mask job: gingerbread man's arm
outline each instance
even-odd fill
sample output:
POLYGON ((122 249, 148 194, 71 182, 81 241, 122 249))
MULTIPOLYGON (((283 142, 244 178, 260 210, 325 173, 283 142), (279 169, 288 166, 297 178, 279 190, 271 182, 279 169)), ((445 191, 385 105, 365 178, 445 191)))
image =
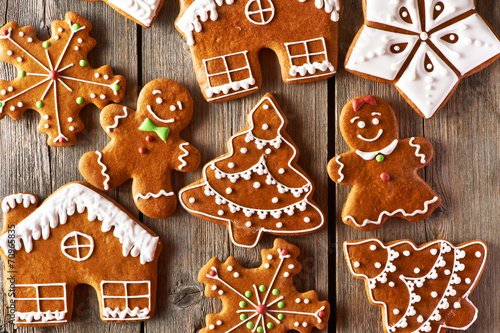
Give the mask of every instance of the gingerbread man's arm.
POLYGON ((332 180, 337 183, 343 185, 353 185, 355 180, 356 174, 355 175, 356 168, 352 166, 354 166, 356 157, 354 151, 350 151, 343 154, 338 155, 330 160, 328 164, 327 169, 329 175, 332 180))
POLYGON ((400 144, 404 147, 405 155, 409 163, 414 166, 418 169, 422 168, 429 163, 433 156, 434 152, 432 145, 427 139, 420 137, 412 137, 400 141, 400 144))
POLYGON ((121 126, 126 118, 131 117, 131 115, 134 111, 124 106, 116 104, 112 104, 105 107, 102 111, 100 117, 100 121, 101 125, 104 130, 109 136, 113 136, 113 133, 119 133, 123 126, 121 126))
POLYGON ((198 167, 201 161, 200 154, 199 150, 193 146, 189 143, 183 140, 179 140, 177 143, 177 148, 172 161, 174 169, 181 172, 190 172, 195 171, 198 167))

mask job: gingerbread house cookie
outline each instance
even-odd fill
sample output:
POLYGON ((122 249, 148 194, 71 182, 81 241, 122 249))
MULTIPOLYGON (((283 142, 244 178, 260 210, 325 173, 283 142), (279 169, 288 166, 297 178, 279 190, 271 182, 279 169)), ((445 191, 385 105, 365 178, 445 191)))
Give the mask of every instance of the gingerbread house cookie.
POLYGON ((365 95, 353 99, 344 106, 340 116, 340 131, 351 150, 331 159, 327 167, 330 178, 338 184, 353 186, 342 210, 342 219, 344 223, 360 230, 369 231, 377 229, 390 217, 400 217, 413 222, 425 219, 440 205, 441 200, 428 184, 417 174, 417 170, 421 169, 429 163, 433 155, 433 147, 425 138, 417 137, 406 139, 399 139, 398 124, 391 106, 381 98, 365 95))
POLYGON ((164 3, 164 0, 84 0, 93 2, 98 1, 102 1, 106 3, 114 9, 121 14, 148 29, 153 23, 162 7, 164 3))
POLYGON ((351 72, 365 78, 394 85, 412 107, 424 118, 429 119, 444 105, 454 92, 460 80, 481 70, 500 57, 500 40, 493 30, 475 10, 475 0, 363 0, 365 22, 352 43, 345 60, 345 68, 351 72))
POLYGON ((481 241, 472 241, 455 246, 446 240, 435 240, 418 247, 410 240, 393 241, 386 244, 376 238, 371 239, 348 241, 344 243, 344 253, 351 273, 355 278, 364 280, 370 303, 381 308, 384 332, 389 333, 408 332, 431 333, 445 333, 448 329, 457 330, 467 330, 478 317, 478 310, 468 297, 480 279, 487 257, 487 245, 481 241))
POLYGON ((283 81, 289 84, 304 83, 329 78, 335 74, 337 63, 337 24, 341 4, 339 0, 180 0, 181 10, 176 22, 176 28, 186 39, 191 49, 194 67, 198 82, 205 98, 210 102, 220 102, 242 97, 256 91, 262 84, 262 75, 258 56, 260 49, 269 48, 276 53, 280 62, 283 81))
POLYGON ((70 321, 72 316, 74 288, 81 283, 91 285, 97 292, 102 320, 108 322, 127 322, 148 320, 154 313, 156 300, 157 262, 162 247, 158 237, 110 198, 99 193, 85 183, 73 182, 60 188, 38 206, 38 198, 32 194, 20 193, 6 197, 1 204, 3 214, 3 229, 0 238, 1 255, 4 262, 4 291, 8 296, 13 322, 18 326, 36 327, 61 325, 70 321))

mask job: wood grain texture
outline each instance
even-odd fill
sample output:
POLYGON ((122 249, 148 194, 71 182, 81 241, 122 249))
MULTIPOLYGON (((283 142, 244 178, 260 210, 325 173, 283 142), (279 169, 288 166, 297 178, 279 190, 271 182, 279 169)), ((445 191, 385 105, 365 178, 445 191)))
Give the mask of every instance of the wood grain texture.
MULTIPOLYGON (((435 150, 435 156, 428 166, 420 173, 443 200, 442 204, 426 221, 413 223, 398 219, 391 219, 381 228, 372 232, 363 232, 342 224, 341 212, 350 188, 337 185, 331 194, 335 196, 335 214, 331 213, 330 223, 336 223, 337 251, 336 255, 337 333, 383 333, 380 309, 371 305, 368 301, 363 282, 353 278, 347 267, 342 250, 342 244, 345 240, 378 237, 387 242, 400 239, 410 239, 419 244, 439 238, 447 239, 455 244, 477 239, 485 241, 489 247, 489 256, 482 278, 469 299, 479 308, 479 318, 467 332, 482 333, 494 332, 500 325, 500 290, 491 287, 498 285, 500 269, 499 246, 500 225, 498 221, 500 214, 500 193, 498 168, 500 156, 499 128, 500 124, 500 61, 480 72, 463 80, 447 104, 430 120, 423 120, 404 100, 393 86, 361 79, 342 70, 336 76, 335 111, 335 128, 335 142, 329 143, 336 146, 330 157, 349 150, 338 129, 338 117, 344 104, 358 95, 371 94, 382 97, 392 105, 399 121, 400 137, 422 136, 431 141, 435 150)), ((340 24, 340 61, 344 61, 347 50, 358 29, 364 23, 361 1, 345 2, 340 24)), ((500 8, 495 0, 476 0, 478 10, 496 31, 500 31, 500 8)))

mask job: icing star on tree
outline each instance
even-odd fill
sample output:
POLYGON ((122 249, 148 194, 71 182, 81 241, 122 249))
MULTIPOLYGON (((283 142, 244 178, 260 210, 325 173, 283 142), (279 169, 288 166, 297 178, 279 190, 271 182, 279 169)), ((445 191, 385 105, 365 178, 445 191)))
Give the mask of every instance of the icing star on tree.
POLYGON ((220 298, 223 303, 223 310, 217 314, 207 314, 206 319, 207 326, 200 333, 217 332, 254 332, 283 333, 293 330, 303 333, 311 332, 312 328, 324 329, 327 325, 330 312, 329 302, 319 301, 316 291, 309 291, 305 293, 298 293, 293 284, 293 277, 301 271, 302 265, 297 260, 299 249, 295 246, 281 239, 276 239, 272 249, 263 249, 261 253, 262 257, 262 264, 259 268, 248 269, 240 266, 234 257, 229 257, 225 263, 221 263, 217 258, 212 258, 199 272, 198 280, 202 283, 206 284, 205 295, 212 298, 220 298))
POLYGON ((500 40, 475 9, 475 0, 364 0, 365 23, 349 50, 345 66, 347 70, 359 75, 367 75, 369 79, 393 84, 422 117, 431 118, 439 108, 443 106, 449 98, 461 79, 477 72, 500 56, 500 40))
POLYGON ((410 240, 395 241, 385 244, 376 238, 344 242, 344 252, 350 271, 354 277, 365 281, 370 303, 382 308, 384 331, 389 333, 406 332, 431 333, 445 333, 446 329, 465 330, 477 319, 477 308, 467 299, 481 277, 487 255, 487 245, 481 241, 473 241, 455 246, 445 240, 436 240, 418 247, 410 240))
POLYGON ((114 76, 109 65, 95 69, 91 68, 87 59, 88 52, 95 47, 96 43, 89 35, 92 25, 81 16, 73 12, 68 12, 64 21, 53 21, 52 26, 52 37, 45 41, 38 40, 32 26, 20 27, 14 22, 10 22, 0 29, 0 61, 7 62, 17 67, 19 76, 12 81, 0 81, 0 120, 7 115, 18 121, 27 109, 33 109, 41 115, 37 131, 49 135, 47 143, 51 146, 70 146, 76 144, 76 134, 82 131, 84 126, 78 115, 81 109, 88 104, 94 104, 101 109, 111 101, 118 102, 122 100, 125 92, 125 79, 121 76, 114 76))
POLYGON ((192 214, 206 220, 228 226, 231 239, 236 245, 247 247, 255 247, 264 233, 295 235, 310 233, 322 227, 324 223, 323 214, 311 199, 314 188, 312 182, 296 162, 298 158, 298 149, 285 131, 286 119, 272 95, 266 94, 248 116, 250 127, 235 134, 228 143, 230 152, 206 164, 203 170, 204 178, 182 189, 179 194, 182 205, 192 214))

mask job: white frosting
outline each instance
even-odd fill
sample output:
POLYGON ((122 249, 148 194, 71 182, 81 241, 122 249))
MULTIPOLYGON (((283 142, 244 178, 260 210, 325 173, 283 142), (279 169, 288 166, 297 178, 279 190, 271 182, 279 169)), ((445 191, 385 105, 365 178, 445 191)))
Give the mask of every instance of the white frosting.
POLYGON ((14 324, 27 324, 25 323, 33 324, 37 324, 46 325, 52 323, 64 323, 68 321, 65 318, 67 311, 59 311, 46 311, 40 312, 42 311, 21 312, 15 311, 15 319, 14 324), (24 320, 26 322, 21 322, 20 320, 24 320))
MULTIPOLYGON (((66 223, 69 217, 87 211, 89 221, 102 220, 101 230, 108 233, 114 226, 113 235, 118 238, 122 245, 124 257, 130 255, 134 257, 140 256, 141 265, 153 261, 159 238, 149 233, 125 212, 103 196, 91 189, 78 183, 72 183, 61 188, 46 200, 29 216, 15 226, 15 248, 18 252, 24 245, 26 252, 30 253, 33 249, 33 241, 39 240, 42 236, 43 240, 49 239, 51 230, 66 223)), ((5 254, 9 249, 9 238, 7 232, 0 237, 0 245, 5 254)))
POLYGON ((380 150, 371 152, 364 152, 360 150, 355 150, 356 154, 365 160, 370 160, 374 159, 377 155, 381 154, 386 156, 391 154, 395 149, 398 143, 398 139, 395 139, 391 144, 384 148, 380 150))
POLYGON ((426 31, 429 31, 441 24, 446 22, 470 10, 475 9, 474 0, 425 0, 425 4, 426 18, 425 27, 426 31), (436 19, 433 18, 436 5, 443 7, 442 12, 438 15, 436 19), (441 2, 444 6, 437 3, 441 2))
MULTIPOLYGON (((328 57, 325 40, 323 37, 301 41, 292 42, 284 44, 287 50, 288 57, 290 62, 290 66, 289 74, 292 76, 297 76, 298 73, 300 76, 311 75, 315 74, 317 70, 324 72, 328 70, 333 73, 335 73, 335 69, 333 65, 329 62, 328 57), (321 56, 325 59, 321 62, 315 62, 311 63, 310 59, 312 54, 309 49, 309 43, 321 41, 322 45, 322 50, 314 52, 315 57, 321 56), (291 54, 290 50, 290 46, 295 46, 298 45, 304 49, 304 53, 298 54, 291 54), (298 59, 305 59, 305 62, 301 65, 294 65, 293 59, 298 59)), ((319 76, 315 75, 311 77, 319 76)))
POLYGON ((425 155, 423 153, 419 153, 421 146, 417 144, 415 144, 412 142, 416 139, 413 137, 412 137, 409 142, 409 145, 412 147, 416 148, 415 152, 415 156, 420 158, 420 160, 422 164, 426 163, 425 155))
MULTIPOLYGON (((340 2, 337 0, 314 0, 315 4, 318 9, 324 8, 324 9, 327 13, 331 13, 331 20, 335 22, 339 21, 340 8, 341 10, 340 2)), ((306 0, 299 0, 297 1, 304 2, 308 0, 306 0)))
POLYGON ((179 165, 179 170, 182 170, 187 164, 187 162, 183 159, 188 156, 189 156, 189 152, 184 148, 184 146, 188 146, 190 144, 186 142, 180 144, 179 147, 184 153, 179 156, 178 159, 181 163, 180 167, 179 165))
POLYGON ((110 281, 102 280, 100 284, 103 313, 103 320, 109 321, 120 320, 129 321, 144 320, 149 319, 149 314, 151 310, 151 281, 147 280, 141 281, 110 281), (148 299, 149 304, 148 307, 143 308, 135 307, 133 310, 128 307, 122 309, 117 307, 113 309, 106 306, 106 299, 123 299, 125 298, 124 302, 128 305, 131 299, 137 298, 142 299, 148 299), (117 284, 125 290, 125 295, 108 295, 104 294, 104 284, 117 284), (129 292, 130 285, 139 285, 142 284, 147 284, 148 288, 148 293, 143 295, 130 295, 129 292))
POLYGON ((420 32, 420 19, 417 4, 417 0, 403 0, 389 1, 383 0, 366 0, 366 20, 369 21, 380 23, 418 33, 420 32), (404 21, 399 12, 402 7, 405 7, 408 11, 409 17, 413 23, 408 23, 404 21))
POLYGON ((152 197, 156 199, 162 196, 174 196, 174 192, 166 192, 165 190, 161 190, 157 193, 152 193, 150 192, 144 195, 140 193, 137 194, 134 198, 135 201, 139 201, 137 200, 142 199, 146 200, 151 198, 152 197))
POLYGON ((10 195, 3 199, 2 204, 2 210, 4 214, 9 212, 12 209, 16 208, 17 204, 21 204, 22 203, 25 208, 27 208, 31 205, 36 203, 36 197, 31 194, 20 193, 16 194, 10 195))
POLYGON ((275 13, 275 8, 272 0, 249 0, 245 7, 245 14, 247 19, 254 24, 259 25, 265 25, 271 22, 274 17, 275 13), (253 3, 257 3, 257 9, 252 11, 250 9, 253 3), (263 14, 267 12, 271 14, 269 15, 263 14))
MULTIPOLYGON (((212 87, 207 88, 205 92, 208 97, 212 97, 215 94, 223 93, 224 94, 228 94, 231 89, 235 91, 237 91, 241 89, 244 90, 248 90, 250 86, 255 84, 255 80, 252 76, 248 78, 238 81, 233 81, 229 83, 218 86, 212 87)), ((250 74, 251 76, 251 71, 250 74)))
POLYGON ((341 161, 340 163, 340 154, 335 160, 340 166, 338 173, 339 177, 337 181, 340 183, 344 178, 344 174, 342 172, 343 167, 344 169, 344 165, 341 161))
MULTIPOLYGON (((26 288, 30 288, 34 289, 31 294, 35 297, 19 297, 11 296, 14 303, 17 301, 32 302, 36 305, 36 311, 31 311, 25 312, 15 311, 15 317, 14 324, 24 324, 28 323, 34 325, 39 325, 46 326, 47 324, 62 323, 66 323, 67 321, 65 317, 67 313, 67 298, 66 283, 48 283, 44 284, 15 284, 14 286, 15 290, 26 288), (56 301, 62 301, 64 304, 64 310, 60 311, 59 310, 53 311, 49 310, 45 311, 41 311, 41 302, 49 300, 56 301), (39 288, 56 289, 54 288, 61 287, 61 296, 57 297, 53 296, 49 297, 44 297, 39 288)), ((17 290, 18 295, 21 293, 17 290)), ((23 295, 27 295, 25 292, 23 295)))
POLYGON ((114 119, 114 124, 106 127, 106 131, 109 132, 117 127, 119 123, 119 120, 127 117, 128 115, 127 107, 123 107, 123 110, 124 114, 122 115, 116 115, 114 119))
POLYGON ((104 190, 108 190, 109 188, 109 184, 110 176, 106 173, 107 169, 106 165, 102 162, 102 153, 99 151, 95 151, 98 157, 97 162, 101 167, 102 168, 101 173, 105 178, 103 182, 103 186, 104 190))
POLYGON ((149 27, 156 15, 160 8, 159 7, 161 0, 107 0, 108 3, 116 7, 132 17, 136 20, 144 25, 144 26, 149 27))

